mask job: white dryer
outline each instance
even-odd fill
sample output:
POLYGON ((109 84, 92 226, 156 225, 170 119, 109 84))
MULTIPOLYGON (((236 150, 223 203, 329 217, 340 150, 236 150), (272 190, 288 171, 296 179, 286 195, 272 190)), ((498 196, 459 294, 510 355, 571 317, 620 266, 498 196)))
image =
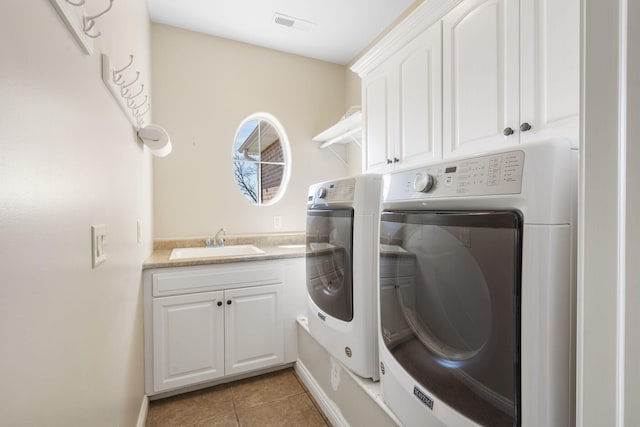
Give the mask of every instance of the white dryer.
POLYGON ((306 271, 308 295, 308 321, 311 334, 329 353, 358 376, 378 379, 377 317, 376 286, 378 254, 377 248, 382 178, 380 175, 368 174, 310 185, 307 202, 306 247, 306 271))
POLYGON ((380 226, 380 335, 381 381, 383 398, 405 426, 461 427, 484 426, 564 427, 574 424, 575 266, 573 216, 577 154, 566 140, 554 140, 483 153, 386 175, 380 226))

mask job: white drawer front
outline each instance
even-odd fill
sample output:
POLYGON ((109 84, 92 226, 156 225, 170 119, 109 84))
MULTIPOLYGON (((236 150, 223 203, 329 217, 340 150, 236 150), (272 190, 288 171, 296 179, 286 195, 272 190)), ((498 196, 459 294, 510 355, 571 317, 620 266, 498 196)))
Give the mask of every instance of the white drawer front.
POLYGON ((233 266, 217 266, 205 269, 178 271, 153 273, 152 281, 153 297, 157 297, 211 291, 241 287, 283 283, 284 279, 284 273, 281 266, 264 266, 240 263, 233 266))

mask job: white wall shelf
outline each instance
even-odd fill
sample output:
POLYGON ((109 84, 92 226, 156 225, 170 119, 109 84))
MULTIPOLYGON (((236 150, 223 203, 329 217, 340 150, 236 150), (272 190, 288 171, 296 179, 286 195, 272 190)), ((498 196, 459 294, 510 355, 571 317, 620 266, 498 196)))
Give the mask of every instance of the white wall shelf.
POLYGON ((319 148, 325 148, 336 143, 341 144, 346 144, 352 142, 360 144, 362 127, 362 114, 359 110, 342 119, 332 126, 311 139, 315 142, 322 142, 319 148))

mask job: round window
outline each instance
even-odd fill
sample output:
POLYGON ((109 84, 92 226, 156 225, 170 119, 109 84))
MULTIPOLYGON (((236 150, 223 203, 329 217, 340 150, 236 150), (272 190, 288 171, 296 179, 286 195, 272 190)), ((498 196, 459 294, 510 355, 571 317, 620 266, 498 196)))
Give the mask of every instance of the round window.
POLYGON ((285 193, 290 173, 290 152, 288 139, 283 127, 275 117, 267 113, 255 113, 246 118, 240 125, 236 133, 233 145, 233 170, 235 181, 243 195, 252 203, 258 205, 270 205, 276 203, 285 193))

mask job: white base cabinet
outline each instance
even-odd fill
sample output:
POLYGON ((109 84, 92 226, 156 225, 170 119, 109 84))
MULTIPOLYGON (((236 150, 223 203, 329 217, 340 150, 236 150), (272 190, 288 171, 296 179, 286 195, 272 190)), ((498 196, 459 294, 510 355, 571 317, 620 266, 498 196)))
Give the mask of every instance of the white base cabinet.
POLYGON ((219 306, 223 300, 224 296, 222 291, 156 298, 153 299, 153 392, 160 392, 218 378, 224 376, 224 307, 219 306))
POLYGON ((282 314, 282 298, 283 284, 276 285, 234 289, 225 292, 225 349, 226 353, 225 362, 225 375, 245 372, 283 363, 284 340, 282 314))
POLYGON ((222 264, 192 267, 162 268, 144 271, 145 323, 145 387, 148 395, 163 393, 292 362, 296 360, 295 318, 304 313, 304 269, 303 258, 286 262, 280 260, 222 264))

